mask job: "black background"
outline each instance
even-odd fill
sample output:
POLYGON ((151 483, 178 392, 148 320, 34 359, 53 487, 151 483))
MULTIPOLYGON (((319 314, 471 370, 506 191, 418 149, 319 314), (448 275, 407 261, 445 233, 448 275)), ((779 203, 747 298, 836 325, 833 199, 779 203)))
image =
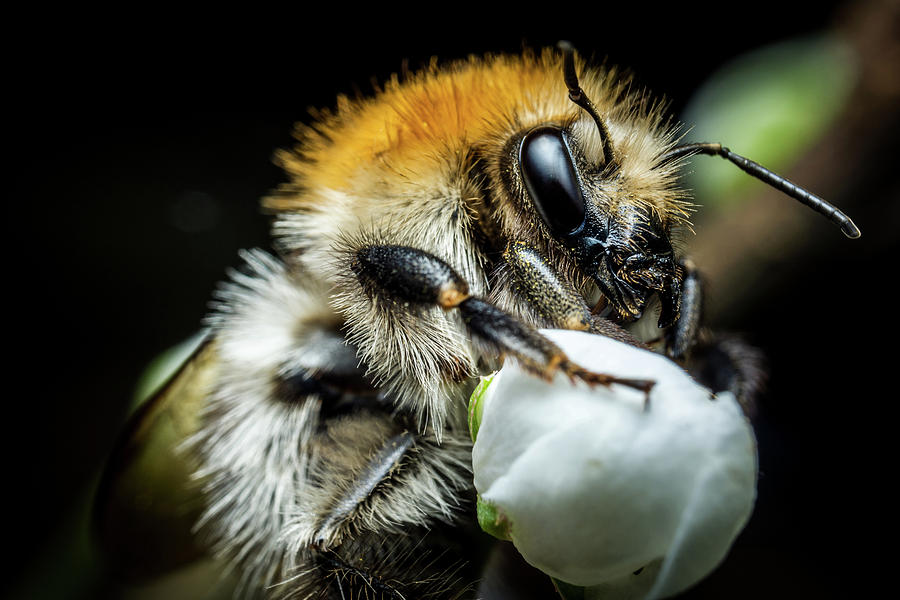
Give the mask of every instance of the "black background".
MULTIPOLYGON (((292 123, 307 120, 307 106, 330 107, 336 94, 370 90, 370 78, 383 80, 407 59, 413 68, 435 55, 444 60, 487 51, 514 51, 570 39, 579 50, 631 68, 641 84, 670 98, 675 115, 709 73, 734 56, 773 41, 824 30, 841 17, 837 3, 818 3, 814 13, 764 1, 736 14, 723 5, 709 10, 566 6, 518 7, 492 13, 485 7, 422 6, 365 16, 341 4, 326 14, 79 14, 31 15, 9 24, 23 36, 9 46, 12 61, 5 93, 14 103, 6 121, 11 182, 7 199, 6 290, 11 337, 6 420, 6 498, 11 525, 6 544, 16 550, 6 567, 13 573, 37 562, 101 466, 124 419, 135 380, 149 359, 197 330, 211 291, 240 248, 267 245, 267 223, 256 200, 284 179, 270 159, 273 150, 290 145, 292 123), (177 227, 179 212, 198 203, 217 212, 212 228, 191 232, 177 227)), ((854 215, 865 237, 847 244, 834 230, 834 242, 805 255, 789 288, 770 291, 753 311, 731 317, 727 325, 744 330, 770 356, 770 392, 761 403, 758 428, 762 473, 755 515, 725 565, 690 597, 837 597, 846 589, 877 582, 892 557, 878 553, 871 540, 896 522, 879 511, 896 470, 891 441, 880 433, 897 395, 887 363, 897 352, 891 335, 893 259, 896 195, 866 215, 854 215)), ((887 166, 874 166, 872 189, 897 190, 887 166)))

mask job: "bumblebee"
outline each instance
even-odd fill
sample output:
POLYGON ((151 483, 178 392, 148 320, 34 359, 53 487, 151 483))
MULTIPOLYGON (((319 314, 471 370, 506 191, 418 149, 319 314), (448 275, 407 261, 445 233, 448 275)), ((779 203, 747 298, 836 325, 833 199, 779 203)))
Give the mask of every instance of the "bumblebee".
POLYGON ((291 180, 262 202, 273 218, 274 253, 255 250, 242 253, 243 265, 217 290, 206 335, 191 358, 133 418, 106 470, 97 501, 98 532, 118 571, 137 577, 163 572, 209 551, 235 566, 245 592, 276 598, 460 598, 476 596, 483 536, 472 530, 474 497, 464 408, 477 379, 511 356, 537 377, 550 379, 560 372, 593 385, 624 385, 647 391, 654 383, 589 372, 536 331, 539 326, 583 330, 662 351, 716 390, 731 389, 749 406, 760 377, 755 354, 740 343, 705 335, 702 325, 702 279, 679 248, 694 207, 677 179, 686 161, 695 154, 719 155, 834 221, 851 238, 860 232, 848 217, 822 199, 717 143, 683 144, 665 109, 615 70, 586 66, 568 44, 536 53, 474 58, 392 79, 369 99, 338 98, 337 107, 297 129, 298 146, 276 155, 291 180))

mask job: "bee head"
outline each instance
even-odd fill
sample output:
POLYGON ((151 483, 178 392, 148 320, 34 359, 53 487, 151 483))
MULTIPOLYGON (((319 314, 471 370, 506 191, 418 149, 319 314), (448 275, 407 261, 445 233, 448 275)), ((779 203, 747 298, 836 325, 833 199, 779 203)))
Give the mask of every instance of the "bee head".
POLYGON ((584 274, 591 279, 622 318, 632 320, 640 318, 653 294, 660 299, 659 327, 669 327, 679 318, 683 275, 671 244, 672 234, 687 215, 689 204, 682 203, 673 176, 679 160, 697 153, 724 157, 751 175, 793 197, 836 223, 849 238, 859 237, 860 231, 845 214, 825 201, 754 162, 715 142, 671 146, 672 132, 657 132, 660 154, 647 157, 647 148, 633 144, 635 137, 645 138, 653 132, 644 130, 639 137, 622 126, 628 119, 608 97, 601 99, 602 114, 579 85, 572 45, 561 41, 564 79, 569 99, 593 119, 592 132, 579 134, 575 123, 541 122, 520 136, 516 158, 520 196, 543 223, 544 234, 549 233, 584 274), (618 145, 613 143, 608 123, 615 125, 618 145), (587 143, 588 136, 601 143, 587 143))
POLYGON ((519 145, 518 162, 523 182, 531 203, 554 238, 570 251, 583 272, 595 281, 601 291, 621 316, 627 319, 639 318, 652 295, 657 293, 662 305, 659 326, 669 326, 679 315, 681 278, 667 228, 655 212, 638 202, 595 197, 583 183, 564 129, 553 125, 541 125, 527 132, 519 145))

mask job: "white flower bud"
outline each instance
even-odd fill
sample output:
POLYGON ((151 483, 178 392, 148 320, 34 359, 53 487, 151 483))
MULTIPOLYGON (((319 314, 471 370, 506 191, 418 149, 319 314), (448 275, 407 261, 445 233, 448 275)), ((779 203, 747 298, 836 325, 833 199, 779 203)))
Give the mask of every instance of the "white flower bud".
POLYGON ((503 523, 497 523, 529 563, 565 583, 587 587, 585 598, 661 598, 675 594, 700 580, 719 564, 749 517, 755 498, 757 462, 754 434, 733 395, 725 392, 714 396, 667 358, 604 337, 575 331, 543 330, 573 360, 587 369, 620 377, 655 380, 648 405, 642 392, 620 385, 591 388, 580 382, 573 385, 563 374, 550 384, 524 372, 511 360, 479 391, 481 405, 471 411, 477 436, 473 452, 475 484, 483 505, 503 523))

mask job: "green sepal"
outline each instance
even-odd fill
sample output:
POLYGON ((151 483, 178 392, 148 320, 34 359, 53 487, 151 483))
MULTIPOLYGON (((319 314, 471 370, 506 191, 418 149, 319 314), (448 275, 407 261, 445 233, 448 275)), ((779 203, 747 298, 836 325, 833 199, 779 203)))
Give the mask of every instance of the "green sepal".
POLYGON ((508 519, 497 506, 485 500, 479 495, 477 498, 476 510, 478 523, 482 530, 491 535, 499 539, 507 541, 511 541, 510 528, 510 524, 508 519))
POLYGON ((481 378, 481 380, 471 395, 468 406, 468 425, 472 441, 475 442, 480 425, 484 407, 483 398, 496 373, 481 378))

